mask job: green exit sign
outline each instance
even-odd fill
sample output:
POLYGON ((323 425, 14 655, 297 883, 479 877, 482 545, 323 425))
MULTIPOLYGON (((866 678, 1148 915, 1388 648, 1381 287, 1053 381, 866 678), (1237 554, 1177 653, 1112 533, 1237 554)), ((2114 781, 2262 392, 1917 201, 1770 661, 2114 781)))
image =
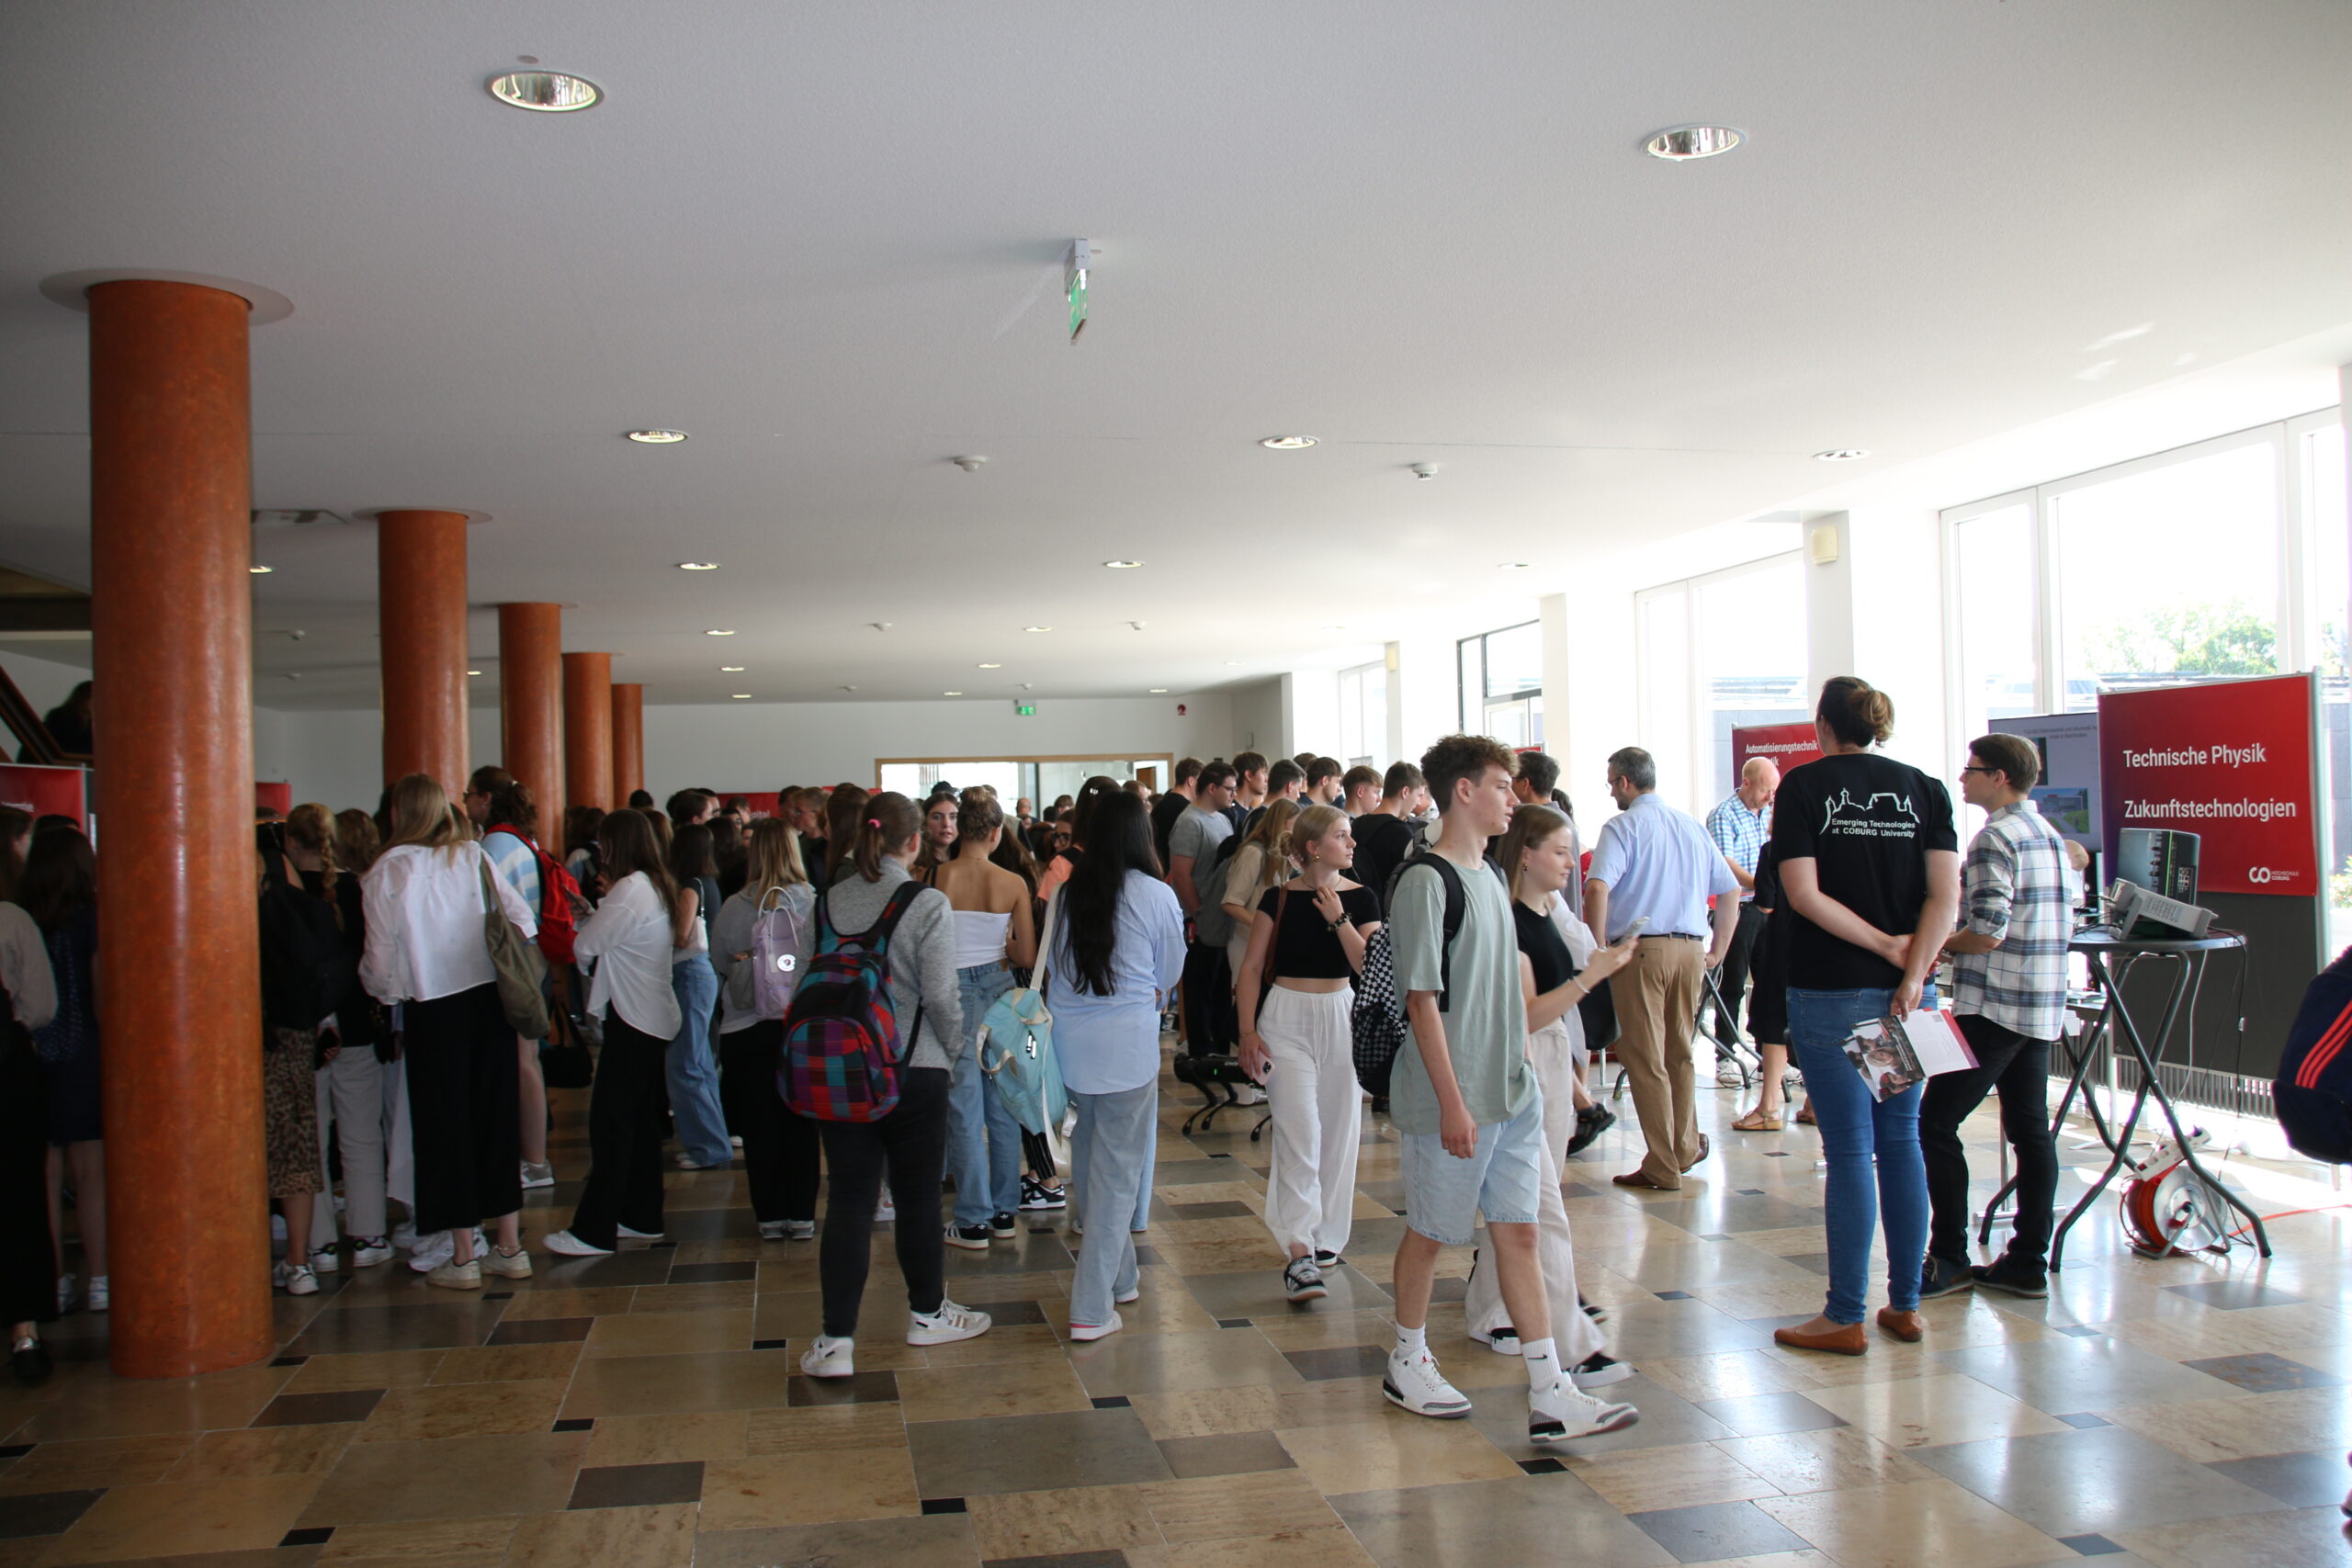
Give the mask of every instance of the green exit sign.
POLYGON ((1078 341, 1087 321, 1089 302, 1089 278, 1091 256, 1090 243, 1082 238, 1074 241, 1065 261, 1065 286, 1069 307, 1069 341, 1074 345, 1078 341))
POLYGON ((1035 716, 1037 709, 1035 704, 1023 702, 1015 704, 1015 713, 1017 716, 1035 716))

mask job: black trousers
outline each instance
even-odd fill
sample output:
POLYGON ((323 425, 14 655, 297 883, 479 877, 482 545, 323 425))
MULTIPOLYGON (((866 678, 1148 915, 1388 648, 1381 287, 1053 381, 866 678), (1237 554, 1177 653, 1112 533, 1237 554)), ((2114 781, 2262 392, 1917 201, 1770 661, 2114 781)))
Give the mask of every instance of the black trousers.
POLYGON ((763 1222, 814 1220, 820 1179, 821 1141, 818 1123, 792 1112, 782 1100, 776 1079, 783 1033, 782 1020, 763 1020, 745 1029, 718 1035, 721 1104, 729 1130, 741 1138, 748 1186, 756 1220, 763 1222))
POLYGON ((897 1213, 893 1238, 911 1311, 935 1313, 944 1296, 944 1235, 941 1204, 948 1117, 949 1071, 928 1067, 902 1071, 900 1100, 889 1113, 875 1122, 817 1122, 831 1179, 820 1259, 823 1330, 831 1337, 853 1337, 855 1332, 870 1266, 872 1229, 885 1164, 897 1213))
POLYGON ((1742 1002, 1750 975, 1756 943, 1765 923, 1766 916, 1751 900, 1741 904, 1737 923, 1724 960, 1715 975, 1715 984, 1722 1004, 1716 1014, 1716 1039, 1728 1044, 1733 1040, 1732 1029, 1740 1015, 1742 1002))
POLYGON ((639 1031, 608 1008, 593 1085, 589 1111, 591 1168, 569 1229, 579 1240, 605 1248, 616 1247, 619 1224, 650 1235, 662 1231, 663 1201, 662 1151, 664 1131, 664 1058, 670 1041, 639 1031))
POLYGON ((1956 1265, 1969 1261, 1969 1168, 1958 1129, 1991 1089, 1998 1089, 2004 1134, 2016 1151, 2018 1183, 2014 1197, 2018 1215, 2007 1257, 2015 1264, 2039 1271, 2044 1267, 2059 1178, 2059 1164, 2048 1106, 2049 1042, 2030 1039, 1977 1014, 1960 1015, 1959 1025, 1979 1064, 1976 1068, 1938 1075, 1928 1081, 1920 1106, 1919 1133, 1931 1205, 1929 1255, 1956 1265))
POLYGON ((414 1171, 414 1224, 421 1234, 476 1225, 488 1218, 516 1213, 522 1205, 519 1163, 520 1134, 518 1045, 492 982, 434 999, 405 1003, 403 1055, 410 1103, 414 1171))
POLYGON ((46 1193, 46 1166, 49 1145, 44 1066, 28 1043, 6 1021, 5 1003, 0 1003, 0 1328, 53 1318, 57 1313, 55 1288, 56 1267, 46 1193))
POLYGON ((1238 1036, 1238 1015, 1232 993, 1233 978, 1224 945, 1195 941, 1188 942, 1181 982, 1187 1034, 1187 1055, 1228 1055, 1237 1047, 1238 1036))

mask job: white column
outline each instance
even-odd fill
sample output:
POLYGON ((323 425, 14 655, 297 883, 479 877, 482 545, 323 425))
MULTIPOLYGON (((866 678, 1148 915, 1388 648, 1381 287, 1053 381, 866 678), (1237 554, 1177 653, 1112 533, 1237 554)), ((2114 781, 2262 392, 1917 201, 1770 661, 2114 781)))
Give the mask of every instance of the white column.
POLYGON ((1569 597, 1564 592, 1543 596, 1537 604, 1542 645, 1541 680, 1543 691, 1544 749, 1555 761, 1568 758, 1574 736, 1575 705, 1570 697, 1569 597))

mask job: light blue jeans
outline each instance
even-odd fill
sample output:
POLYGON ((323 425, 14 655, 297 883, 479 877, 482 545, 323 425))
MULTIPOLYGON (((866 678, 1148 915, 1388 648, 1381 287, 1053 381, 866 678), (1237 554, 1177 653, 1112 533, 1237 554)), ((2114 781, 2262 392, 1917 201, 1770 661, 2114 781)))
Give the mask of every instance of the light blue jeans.
POLYGON ((673 964, 673 985, 683 1016, 680 1031, 664 1055, 665 1081, 682 1152, 699 1166, 724 1166, 731 1159, 732 1151, 720 1100, 717 1063, 711 1037, 718 979, 706 954, 698 953, 673 964))
MULTIPOLYGON (((1157 1096, 1148 1118, 1148 1133, 1144 1141, 1140 1176, 1128 1228, 1134 1232, 1147 1229, 1156 1168, 1157 1122, 1157 1096)), ((1091 1145, 1081 1132, 1073 1136, 1069 1151, 1071 1186, 1077 1190, 1074 1199, 1082 1229, 1091 1230, 1092 1225, 1087 1195, 1091 1145)), ((1080 1105, 1082 1097, 1073 1091, 1070 1096, 1074 1106, 1080 1105)))
MULTIPOLYGON (((1790 1040, 1815 1115, 1827 1163, 1825 1218, 1830 1280, 1824 1315, 1842 1325, 1864 1321, 1873 1233, 1882 1221, 1885 1229, 1890 1304, 1898 1311, 1916 1310, 1919 1301, 1930 1209, 1917 1125, 1923 1089, 1917 1085, 1883 1102, 1876 1102, 1840 1045, 1858 1023, 1885 1016, 1893 1003, 1890 989, 1809 990, 1792 987, 1787 993, 1790 1040)), ((1933 1007, 1936 994, 1930 986, 1920 1005, 1933 1007)))
POLYGON ((1084 1234, 1071 1288, 1069 1319, 1072 1324, 1100 1325, 1108 1322, 1117 1296, 1132 1292, 1137 1286, 1136 1251, 1133 1235, 1123 1221, 1148 1204, 1150 1156, 1157 1138, 1158 1086, 1156 1081, 1122 1093, 1070 1095, 1078 1111, 1072 1157, 1074 1169, 1085 1169, 1080 1194, 1084 1234))
POLYGON ((1023 1154, 1020 1126, 982 1073, 974 1043, 989 1007, 1012 987, 1012 973, 1001 963, 960 968, 958 979, 965 1039, 965 1052, 955 1060, 950 1087, 946 1168, 955 1180, 954 1223, 960 1228, 987 1225, 995 1215, 1018 1213, 1023 1154))

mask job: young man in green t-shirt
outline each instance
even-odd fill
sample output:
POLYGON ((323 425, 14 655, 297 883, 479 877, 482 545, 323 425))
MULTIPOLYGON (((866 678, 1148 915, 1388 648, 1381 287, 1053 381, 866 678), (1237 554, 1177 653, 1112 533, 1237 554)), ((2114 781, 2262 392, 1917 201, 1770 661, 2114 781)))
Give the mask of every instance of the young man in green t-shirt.
POLYGON ((1426 1322, 1440 1248, 1470 1245, 1482 1209, 1501 1293, 1520 1337, 1530 1383, 1529 1440, 1545 1444, 1621 1429, 1639 1419, 1633 1406, 1603 1401, 1579 1389, 1557 1357, 1535 1243, 1543 1167, 1542 1093, 1526 1052, 1526 1017, 1513 916, 1501 878, 1483 858, 1486 843, 1508 829, 1513 806, 1514 754, 1487 737, 1451 736, 1422 756, 1420 769, 1441 813, 1441 831, 1427 859, 1410 863, 1397 880, 1388 919, 1397 991, 1404 998, 1411 1039, 1394 1064, 1391 1118, 1399 1134, 1408 1224, 1393 1266, 1396 1339, 1383 1384, 1385 1397, 1414 1413, 1444 1419, 1467 1416, 1472 1404, 1442 1377, 1426 1343, 1426 1322), (1450 942, 1445 935, 1451 885, 1459 883, 1460 923, 1450 942))

